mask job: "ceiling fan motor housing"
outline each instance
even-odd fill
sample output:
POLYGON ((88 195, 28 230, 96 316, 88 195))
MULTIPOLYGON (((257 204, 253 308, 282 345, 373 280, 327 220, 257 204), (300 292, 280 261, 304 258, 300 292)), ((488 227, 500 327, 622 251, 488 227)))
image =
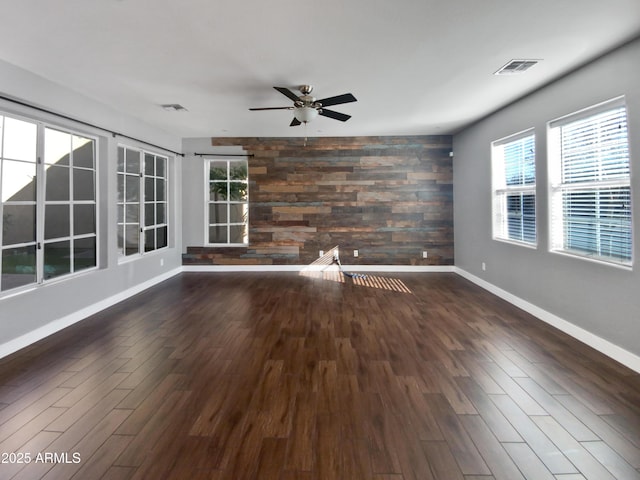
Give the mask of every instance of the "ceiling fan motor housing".
POLYGON ((313 90, 313 86, 311 85, 302 85, 299 87, 299 91, 304 95, 309 95, 313 90))

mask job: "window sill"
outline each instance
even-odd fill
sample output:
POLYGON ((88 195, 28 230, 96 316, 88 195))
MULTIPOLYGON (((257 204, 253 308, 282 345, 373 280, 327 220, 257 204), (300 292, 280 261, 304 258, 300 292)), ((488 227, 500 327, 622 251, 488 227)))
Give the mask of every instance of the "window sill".
POLYGON ((565 250, 555 250, 553 249, 549 252, 556 254, 589 262, 616 268, 627 271, 633 271, 633 266, 632 262, 626 263, 622 263, 608 260, 593 256, 590 256, 583 254, 565 250))
POLYGON ((513 245, 528 248, 533 250, 537 250, 537 243, 535 244, 508 239, 506 239, 498 237, 493 237, 493 240, 499 242, 513 245))
POLYGON ((120 255, 118 257, 118 265, 125 264, 153 255, 160 252, 163 252, 169 248, 169 245, 164 247, 160 248, 146 252, 133 254, 128 256, 124 256, 120 255))
POLYGON ((204 247, 216 248, 248 248, 250 244, 246 243, 208 243, 204 245, 206 246, 204 247))

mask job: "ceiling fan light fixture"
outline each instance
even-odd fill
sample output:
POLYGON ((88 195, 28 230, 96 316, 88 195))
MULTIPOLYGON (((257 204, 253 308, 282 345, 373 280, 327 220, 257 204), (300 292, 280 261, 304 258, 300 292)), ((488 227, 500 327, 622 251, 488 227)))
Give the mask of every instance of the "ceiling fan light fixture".
POLYGON ((309 106, 298 107, 294 108, 294 116, 299 122, 303 123, 307 123, 313 120, 317 117, 319 113, 317 109, 309 106))

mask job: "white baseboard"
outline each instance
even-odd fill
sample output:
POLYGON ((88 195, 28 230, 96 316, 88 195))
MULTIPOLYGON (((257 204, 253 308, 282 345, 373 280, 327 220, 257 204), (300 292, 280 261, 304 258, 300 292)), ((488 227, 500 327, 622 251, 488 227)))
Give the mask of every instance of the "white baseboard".
POLYGON ((582 342, 640 374, 640 356, 628 351, 609 341, 602 338, 563 319, 552 313, 545 310, 462 269, 456 267, 454 272, 470 281, 532 315, 582 342))
MULTIPOLYGON (((291 272, 314 271, 320 271, 337 268, 337 265, 316 265, 313 264, 309 265, 184 265, 182 271, 187 272, 291 272)), ((354 272, 406 273, 415 272, 455 272, 455 266, 428 266, 392 265, 342 265, 343 271, 354 272)))
POLYGON ((182 268, 177 268, 103 300, 51 322, 43 326, 0 345, 0 358, 7 356, 38 341, 101 311, 151 287, 182 272, 182 268))

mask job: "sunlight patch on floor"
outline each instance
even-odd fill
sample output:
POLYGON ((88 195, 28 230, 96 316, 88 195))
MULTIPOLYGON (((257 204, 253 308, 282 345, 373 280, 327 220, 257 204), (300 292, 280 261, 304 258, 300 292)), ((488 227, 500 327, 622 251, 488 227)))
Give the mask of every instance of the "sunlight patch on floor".
POLYGON ((413 293, 402 280, 395 278, 383 277, 375 275, 356 276, 352 279, 354 284, 356 285, 387 290, 405 293, 413 293))
POLYGON ((327 251, 316 260, 301 270, 299 275, 302 276, 341 283, 345 283, 346 279, 350 278, 354 285, 387 290, 403 293, 412 293, 411 291, 402 280, 395 278, 384 277, 377 275, 354 274, 344 273, 336 261, 339 257, 339 247, 335 246, 327 251))

